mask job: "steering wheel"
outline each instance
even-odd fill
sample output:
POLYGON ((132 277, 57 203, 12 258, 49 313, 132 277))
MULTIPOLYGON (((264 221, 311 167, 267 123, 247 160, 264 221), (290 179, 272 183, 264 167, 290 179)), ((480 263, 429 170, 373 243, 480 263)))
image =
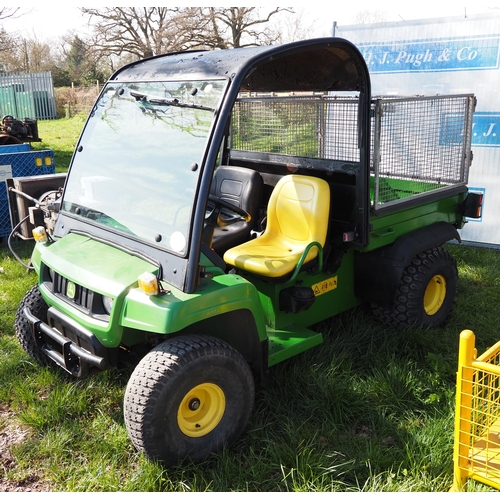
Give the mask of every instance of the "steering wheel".
POLYGON ((246 222, 250 222, 252 217, 248 212, 225 200, 217 197, 213 195, 209 195, 209 201, 214 202, 215 207, 206 218, 207 222, 210 218, 211 220, 214 213, 219 226, 221 221, 219 215, 222 207, 238 215, 240 217, 224 218, 224 226, 237 222, 242 221, 246 222))
POLYGON ((202 240, 209 248, 211 248, 214 232, 216 227, 225 227, 231 224, 242 221, 249 222, 251 219, 251 214, 227 201, 209 194, 209 201, 213 203, 214 208, 210 210, 207 209, 205 220, 205 226, 203 231, 202 240), (221 209, 225 209, 233 213, 221 217, 221 209))

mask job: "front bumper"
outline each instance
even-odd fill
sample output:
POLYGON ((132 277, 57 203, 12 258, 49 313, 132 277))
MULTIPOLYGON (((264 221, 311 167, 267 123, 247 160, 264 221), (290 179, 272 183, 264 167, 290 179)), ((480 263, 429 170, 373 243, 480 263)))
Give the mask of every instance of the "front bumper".
POLYGON ((23 314, 32 327, 32 334, 38 348, 43 351, 45 355, 70 374, 80 378, 88 375, 96 371, 108 369, 112 366, 110 355, 115 350, 104 347, 92 333, 64 314, 53 307, 48 308, 47 323, 33 315, 28 307, 24 307, 23 314))

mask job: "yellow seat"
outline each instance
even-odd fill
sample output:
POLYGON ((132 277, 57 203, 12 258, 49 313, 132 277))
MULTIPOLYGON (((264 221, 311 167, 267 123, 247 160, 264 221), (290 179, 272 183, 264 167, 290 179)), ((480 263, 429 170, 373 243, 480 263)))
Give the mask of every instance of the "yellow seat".
MULTIPOLYGON (((267 215, 267 224, 264 233, 259 237, 227 250, 223 256, 226 263, 240 269, 268 277, 276 278, 284 276, 294 270, 307 246, 313 242, 317 242, 323 247, 326 240, 328 224, 330 201, 330 192, 328 183, 322 179, 306 176, 291 174, 281 178, 276 185, 269 200, 267 215)), ((304 260, 304 264, 318 255, 318 248, 313 246, 304 260)))

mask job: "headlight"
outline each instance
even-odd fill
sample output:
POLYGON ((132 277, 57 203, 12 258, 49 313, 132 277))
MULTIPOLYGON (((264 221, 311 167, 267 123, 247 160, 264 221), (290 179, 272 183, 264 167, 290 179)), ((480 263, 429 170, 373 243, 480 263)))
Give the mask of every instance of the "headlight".
POLYGON ((103 307, 106 313, 110 316, 111 312, 114 300, 113 298, 105 296, 103 296, 102 299, 103 307))

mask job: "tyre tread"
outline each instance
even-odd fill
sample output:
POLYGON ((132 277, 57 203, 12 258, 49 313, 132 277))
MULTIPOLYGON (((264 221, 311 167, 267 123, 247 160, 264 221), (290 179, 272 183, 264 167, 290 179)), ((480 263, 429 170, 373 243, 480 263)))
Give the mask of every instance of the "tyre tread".
MULTIPOLYGON (((150 425, 155 411, 155 404, 166 384, 166 374, 170 371, 170 378, 180 372, 193 361, 203 356, 214 355, 232 358, 236 362, 241 363, 242 357, 237 351, 224 342, 216 338, 200 335, 190 334, 164 342, 153 349, 144 357, 134 371, 127 386, 124 401, 124 418, 129 435, 137 450, 142 451, 151 458, 166 461, 161 449, 159 449, 150 425)), ((252 392, 250 396, 252 406, 254 401, 253 378, 249 368, 247 375, 251 380, 252 392)))
POLYGON ((15 328, 16 336, 23 350, 32 358, 40 364, 45 366, 51 364, 51 361, 36 344, 32 334, 32 328, 30 324, 23 314, 24 307, 28 307, 34 315, 45 321, 48 308, 39 290, 38 285, 34 285, 24 296, 18 307, 15 318, 15 328))
POLYGON ((383 324, 392 328, 399 329, 417 325, 437 327, 445 323, 453 309, 456 299, 458 276, 455 259, 448 251, 439 245, 416 255, 404 270, 400 282, 395 302, 392 306, 372 304, 372 310, 376 319, 383 324), (418 298, 422 292, 422 288, 428 283, 427 279, 436 262, 441 262, 445 265, 451 267, 454 271, 453 279, 455 283, 450 283, 452 291, 452 297, 446 299, 451 301, 445 314, 437 314, 433 321, 426 321, 421 319, 421 310, 418 298))

